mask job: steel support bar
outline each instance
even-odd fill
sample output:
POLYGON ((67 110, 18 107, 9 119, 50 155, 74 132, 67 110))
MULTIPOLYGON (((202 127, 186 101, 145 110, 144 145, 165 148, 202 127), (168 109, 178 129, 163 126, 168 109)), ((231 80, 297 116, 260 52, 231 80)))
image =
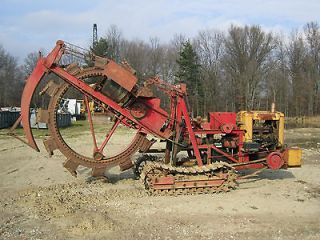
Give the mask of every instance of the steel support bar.
POLYGON ((178 105, 180 105, 181 110, 184 117, 189 135, 192 145, 194 153, 195 154, 198 166, 203 166, 203 164, 198 146, 196 139, 196 137, 192 127, 190 117, 188 113, 186 105, 184 100, 183 97, 179 96, 178 105))
POLYGON ((183 181, 176 180, 172 177, 163 177, 159 178, 155 178, 152 182, 153 188, 157 190, 171 189, 175 189, 196 188, 208 187, 212 186, 214 187, 221 186, 225 181, 225 179, 215 179, 185 180, 181 180, 183 181))
MULTIPOLYGON (((213 145, 203 144, 205 145, 199 145, 198 148, 201 149, 213 149, 217 152, 229 159, 234 162, 238 163, 239 161, 228 154, 219 149, 213 145)), ((215 157, 216 156, 211 156, 211 152, 210 155, 211 157, 215 157)))
POLYGON ((94 127, 93 124, 92 117, 89 104, 88 98, 85 94, 84 96, 85 102, 87 110, 88 118, 88 120, 89 124, 92 137, 94 146, 94 153, 97 149, 97 143, 95 135, 94 127))
POLYGON ((103 150, 113 134, 120 122, 121 122, 122 118, 117 118, 117 119, 114 123, 111 129, 108 134, 107 134, 105 139, 98 150, 101 154, 103 151, 103 150))
POLYGON ((237 163, 240 161, 234 158, 228 154, 219 149, 213 145, 210 147, 215 150, 217 152, 224 156, 230 160, 237 163))

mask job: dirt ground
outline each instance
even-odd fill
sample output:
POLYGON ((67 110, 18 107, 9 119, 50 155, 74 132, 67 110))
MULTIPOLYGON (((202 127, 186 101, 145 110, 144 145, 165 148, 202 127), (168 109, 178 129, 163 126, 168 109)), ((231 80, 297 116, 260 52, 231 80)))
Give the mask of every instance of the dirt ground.
MULTIPOLYGON (((78 178, 73 177, 61 166, 65 158, 59 153, 49 158, 40 140, 41 153, 36 152, 15 139, 0 136, 0 217, 0 239, 217 239, 320 239, 320 128, 301 128, 286 130, 286 138, 289 145, 303 146, 303 168, 275 171, 266 170, 257 177, 241 182, 238 189, 227 193, 208 195, 154 197, 146 194, 140 182, 134 179, 131 169, 120 174, 117 167, 106 172, 109 181, 88 181, 89 169, 80 169, 78 178)), ((79 147, 86 147, 88 139, 81 141, 72 141, 79 147)), ((87 138, 84 132, 83 139, 87 138)))

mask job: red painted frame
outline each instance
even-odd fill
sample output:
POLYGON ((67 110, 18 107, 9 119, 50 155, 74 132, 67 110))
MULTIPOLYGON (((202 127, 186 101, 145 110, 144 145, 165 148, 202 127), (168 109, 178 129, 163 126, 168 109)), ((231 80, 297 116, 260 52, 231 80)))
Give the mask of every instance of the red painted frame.
MULTIPOLYGON (((21 120, 27 141, 27 144, 39 152, 39 149, 33 137, 30 125, 30 104, 36 88, 46 73, 53 72, 67 82, 83 93, 86 97, 87 110, 89 109, 87 97, 101 101, 116 112, 120 114, 120 118, 116 122, 110 133, 107 135, 105 140, 99 149, 93 136, 93 139, 96 151, 103 149, 117 126, 121 122, 130 127, 126 122, 130 121, 141 131, 152 134, 163 139, 169 139, 175 130, 177 136, 181 133, 181 129, 180 125, 184 120, 193 151, 197 161, 198 166, 202 166, 203 162, 200 153, 200 149, 206 149, 210 160, 212 156, 211 151, 213 150, 235 163, 248 162, 249 160, 248 156, 242 153, 244 134, 243 130, 233 129, 231 134, 237 135, 239 140, 238 145, 238 159, 213 145, 203 144, 198 144, 196 135, 211 134, 218 134, 223 133, 217 129, 209 130, 197 129, 192 126, 192 122, 189 115, 185 101, 186 91, 185 85, 173 86, 166 85, 166 93, 170 95, 171 101, 171 112, 169 114, 160 107, 160 100, 156 98, 143 99, 143 103, 147 105, 147 114, 141 119, 137 119, 131 115, 130 110, 121 106, 100 92, 95 90, 57 65, 64 52, 64 45, 63 41, 58 41, 56 46, 46 58, 40 58, 34 70, 26 82, 21 101, 21 120)), ((262 167, 262 164, 252 164, 251 166, 262 167)), ((90 124, 91 131, 94 136, 94 130, 92 124, 90 124)), ((89 121, 92 121, 90 111, 88 110, 89 121)), ((177 137, 174 141, 177 142, 177 137)))

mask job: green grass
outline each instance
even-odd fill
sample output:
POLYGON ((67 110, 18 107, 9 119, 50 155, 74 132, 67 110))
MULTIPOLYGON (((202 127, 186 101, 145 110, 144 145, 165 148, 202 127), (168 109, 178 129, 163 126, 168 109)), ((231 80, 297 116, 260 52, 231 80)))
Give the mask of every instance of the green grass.
MULTIPOLYGON (((71 138, 75 138, 84 134, 90 133, 90 129, 89 124, 87 120, 78 120, 80 121, 72 122, 72 125, 68 127, 60 128, 60 133, 65 137, 71 138)), ((112 122, 104 124, 100 123, 98 123, 94 124, 94 130, 96 134, 103 133, 107 133, 108 131, 111 127, 113 123, 112 122)), ((34 138, 38 139, 42 139, 48 136, 49 136, 49 134, 48 129, 32 129, 32 132, 34 136, 34 138)), ((128 128, 124 126, 118 126, 117 131, 119 133, 124 133, 128 131, 128 128)), ((9 130, 10 129, 1 129, 0 132, 0 136, 3 137, 9 137, 7 134, 9 130)), ((22 128, 16 128, 15 133, 19 136, 24 136, 24 133, 22 128)))
MULTIPOLYGON (((48 136, 48 130, 46 129, 33 129, 32 131, 35 138, 40 138, 40 139, 46 136, 48 136)), ((1 137, 11 137, 6 134, 9 132, 9 129, 1 129, 0 132, 1 137)), ((14 133, 19 136, 24 136, 24 133, 22 128, 18 128, 16 129, 15 129, 14 133)))

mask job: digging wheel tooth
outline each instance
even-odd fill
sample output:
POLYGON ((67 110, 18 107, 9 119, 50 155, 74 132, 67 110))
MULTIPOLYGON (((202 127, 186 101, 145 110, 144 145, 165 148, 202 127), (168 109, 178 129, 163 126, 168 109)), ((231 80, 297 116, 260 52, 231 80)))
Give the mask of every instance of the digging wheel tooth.
MULTIPOLYGON (((56 84, 55 89, 51 89, 55 94, 51 96, 48 108, 48 128, 50 136, 50 141, 45 143, 47 150, 52 154, 53 150, 58 149, 61 153, 67 157, 67 161, 63 165, 73 176, 77 176, 77 169, 79 165, 86 167, 91 168, 93 176, 103 176, 102 172, 111 167, 119 165, 128 167, 131 160, 132 155, 138 151, 142 145, 147 134, 138 131, 129 145, 120 153, 110 157, 106 157, 97 153, 95 157, 88 157, 78 153, 70 147, 68 145, 63 138, 59 130, 56 117, 60 101, 71 86, 67 83, 63 83, 61 84, 56 84)), ((103 76, 103 69, 92 67, 77 72, 74 76, 81 80, 94 76, 103 76)))
POLYGON ((77 165, 77 162, 70 159, 68 159, 64 162, 63 166, 75 177, 77 177, 77 169, 79 165, 78 163, 77 165))
POLYGON ((92 172, 91 173, 92 177, 101 178, 99 177, 104 177, 105 175, 106 168, 92 168, 92 172))

